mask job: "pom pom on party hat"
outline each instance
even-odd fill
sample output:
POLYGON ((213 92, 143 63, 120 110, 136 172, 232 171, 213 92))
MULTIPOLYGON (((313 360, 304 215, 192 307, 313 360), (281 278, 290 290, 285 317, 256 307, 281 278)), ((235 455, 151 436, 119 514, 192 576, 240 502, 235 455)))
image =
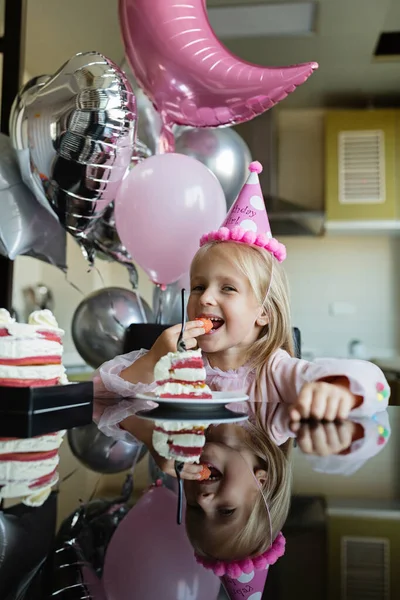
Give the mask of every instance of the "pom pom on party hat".
POLYGON ((196 557, 197 562, 206 568, 212 570, 215 575, 219 576, 227 595, 230 600, 236 600, 239 598, 243 600, 261 600, 269 570, 270 565, 273 565, 285 552, 285 538, 280 532, 270 548, 261 555, 252 559, 250 558, 239 561, 228 562, 220 561, 211 561, 200 557, 196 557))
POLYGON ((286 250, 285 246, 273 238, 260 184, 258 175, 262 170, 262 165, 256 161, 249 165, 250 174, 234 204, 233 204, 220 228, 202 236, 200 246, 212 241, 232 241, 260 247, 273 254, 278 261, 282 262, 286 257, 286 250))

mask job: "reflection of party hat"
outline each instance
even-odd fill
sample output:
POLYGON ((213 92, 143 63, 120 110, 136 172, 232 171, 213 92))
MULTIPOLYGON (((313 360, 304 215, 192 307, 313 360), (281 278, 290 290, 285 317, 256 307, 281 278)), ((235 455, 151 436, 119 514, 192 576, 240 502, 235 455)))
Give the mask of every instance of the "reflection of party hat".
POLYGON ((273 254, 280 263, 286 258, 286 250, 285 246, 272 237, 271 230, 260 184, 258 175, 262 170, 262 165, 258 162, 252 162, 249 166, 250 174, 239 195, 227 215, 219 230, 203 235, 200 241, 200 246, 212 241, 233 241, 261 247, 273 254))
POLYGON ((221 581, 230 600, 236 600, 239 598, 243 600, 261 600, 268 573, 269 566, 275 563, 285 552, 285 539, 282 533, 279 533, 272 545, 269 549, 260 556, 232 562, 214 561, 205 559, 196 555, 196 560, 206 568, 211 570, 220 577, 221 581))

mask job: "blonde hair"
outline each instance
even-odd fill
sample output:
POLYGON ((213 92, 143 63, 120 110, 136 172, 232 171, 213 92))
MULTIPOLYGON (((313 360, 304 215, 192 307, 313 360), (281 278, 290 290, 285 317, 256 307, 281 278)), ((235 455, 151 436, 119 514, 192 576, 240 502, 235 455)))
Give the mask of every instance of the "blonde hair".
MULTIPOLYGON (((259 402, 255 402, 256 410, 254 422, 247 424, 248 435, 246 443, 251 452, 259 459, 260 467, 266 470, 267 477, 261 488, 245 526, 235 535, 230 531, 229 539, 219 540, 212 551, 219 556, 211 556, 203 550, 195 528, 187 520, 187 533, 196 553, 201 556, 223 560, 229 557, 230 560, 258 556, 268 549, 285 523, 289 511, 291 494, 291 461, 292 439, 278 447, 270 437, 261 416, 262 397, 259 402)), ((286 275, 280 263, 268 252, 262 248, 234 242, 211 242, 201 247, 193 259, 192 267, 217 245, 229 245, 229 257, 242 274, 247 277, 256 298, 268 318, 268 324, 262 329, 256 342, 250 347, 246 358, 256 373, 255 394, 259 395, 262 369, 277 349, 285 349, 292 357, 294 353, 293 335, 290 316, 288 285, 286 275)))

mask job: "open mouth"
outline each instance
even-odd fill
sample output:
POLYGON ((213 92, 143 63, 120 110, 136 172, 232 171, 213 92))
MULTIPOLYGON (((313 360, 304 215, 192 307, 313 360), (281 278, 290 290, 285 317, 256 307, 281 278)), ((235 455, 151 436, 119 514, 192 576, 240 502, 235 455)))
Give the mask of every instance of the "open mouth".
POLYGON ((209 335, 214 333, 223 326, 225 321, 221 318, 216 316, 212 316, 206 315, 204 314, 197 318, 201 318, 203 317, 209 319, 212 323, 212 329, 206 334, 204 335, 209 335))
POLYGON ((209 469, 211 473, 210 477, 206 480, 204 480, 200 483, 205 484, 215 482, 221 480, 223 476, 221 472, 213 465, 209 463, 202 463, 200 464, 205 464, 209 469))

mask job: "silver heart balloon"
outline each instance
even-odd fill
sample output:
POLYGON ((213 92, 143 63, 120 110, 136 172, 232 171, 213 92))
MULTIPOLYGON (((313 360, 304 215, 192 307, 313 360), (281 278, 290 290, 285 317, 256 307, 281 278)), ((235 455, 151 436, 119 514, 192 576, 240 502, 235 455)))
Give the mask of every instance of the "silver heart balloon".
POLYGON ((125 75, 118 66, 100 53, 89 52, 76 55, 67 62, 51 77, 43 76, 32 81, 22 88, 15 101, 11 112, 10 127, 13 144, 19 152, 21 171, 40 201, 45 196, 65 229, 76 238, 82 240, 113 199, 130 163, 136 128, 136 102, 132 88, 125 75))
POLYGON ((66 235, 54 213, 45 210, 22 180, 14 150, 9 137, 0 133, 0 254, 14 260, 17 256, 25 254, 48 262, 64 270, 66 266, 66 235))

